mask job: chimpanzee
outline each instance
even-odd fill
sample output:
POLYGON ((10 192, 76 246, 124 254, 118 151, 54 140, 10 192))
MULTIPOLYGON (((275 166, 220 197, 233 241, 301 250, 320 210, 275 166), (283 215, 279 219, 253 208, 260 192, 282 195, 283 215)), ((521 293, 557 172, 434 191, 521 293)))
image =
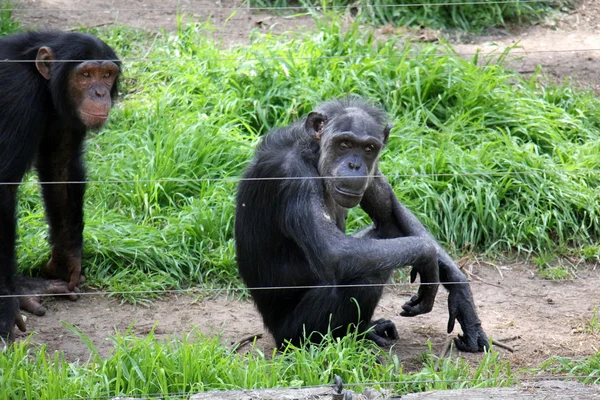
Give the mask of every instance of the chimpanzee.
POLYGON ((287 341, 299 346, 306 338, 317 343, 330 330, 335 337, 346 335, 352 326, 379 345, 385 346, 398 337, 395 325, 389 320, 370 321, 382 293, 382 284, 388 281, 394 269, 412 265, 411 281, 419 274, 421 282, 418 292, 403 307, 402 316, 413 316, 429 312, 432 308, 439 280, 449 291, 449 312, 448 333, 452 331, 457 319, 464 333, 454 340, 458 349, 471 352, 481 351, 489 345, 476 312, 466 277, 415 216, 397 200, 391 187, 378 168, 378 158, 388 139, 390 128, 383 110, 356 96, 324 103, 306 117, 289 126, 274 130, 263 139, 238 188, 235 231, 238 268, 268 329, 273 334, 279 348, 287 341), (345 235, 347 211, 359 204, 373 221, 373 226, 354 236, 345 235))
MULTIPOLYGON (((64 293, 76 291, 83 278, 81 268, 83 220, 83 205, 85 174, 82 156, 84 138, 87 130, 96 130, 104 125, 117 94, 121 65, 115 53, 106 43, 88 34, 47 31, 18 34, 0 38, 0 169, 0 295, 39 293, 64 293), (50 281, 36 280, 16 275, 15 248, 17 186, 30 166, 36 167, 41 184, 49 228, 49 237, 52 248, 51 258, 43 272, 44 277, 57 279, 50 281)), ((11 339, 15 320, 20 328, 24 328, 15 298, 1 297, 0 302, 0 338, 11 339)), ((45 310, 35 297, 25 297, 20 300, 21 307, 42 316, 45 310)))

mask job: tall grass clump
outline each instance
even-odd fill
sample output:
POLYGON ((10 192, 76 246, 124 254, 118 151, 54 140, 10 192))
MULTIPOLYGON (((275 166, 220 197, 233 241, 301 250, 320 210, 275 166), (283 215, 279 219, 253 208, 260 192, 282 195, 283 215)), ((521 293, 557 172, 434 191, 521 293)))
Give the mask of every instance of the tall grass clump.
POLYGON ((13 18, 13 14, 12 9, 15 6, 11 3, 3 0, 0 0, 0 37, 6 35, 17 32, 19 29, 19 22, 13 18))
POLYGON ((582 359, 577 359, 565 357, 556 357, 551 359, 542 366, 542 370, 549 371, 554 374, 563 374, 568 376, 572 379, 576 379, 587 384, 600 384, 600 351, 597 351, 597 353, 582 359))
POLYGON ((434 356, 428 353, 422 370, 416 373, 405 372, 392 352, 385 354, 371 342, 359 340, 352 335, 339 339, 326 338, 322 345, 308 348, 296 348, 291 346, 280 354, 264 354, 256 348, 243 355, 220 344, 218 338, 207 338, 193 332, 185 335, 180 339, 158 340, 152 332, 146 337, 137 337, 128 332, 113 337, 114 349, 106 356, 101 355, 86 335, 69 326, 88 346, 91 353, 89 361, 70 363, 66 362, 61 352, 49 353, 44 346, 35 348, 26 341, 14 344, 9 351, 0 353, 0 394, 7 399, 29 399, 104 398, 118 396, 145 398, 177 399, 208 390, 224 390, 316 386, 332 383, 334 375, 339 375, 350 388, 359 392, 366 386, 393 389, 396 394, 436 389, 501 386, 510 384, 513 378, 508 363, 500 360, 498 352, 485 353, 479 365, 471 367, 464 359, 440 360, 439 369, 435 368, 434 356))
MULTIPOLYGON (((395 127, 380 163, 401 200, 415 212, 441 241, 459 250, 469 247, 484 251, 546 252, 570 246, 592 245, 600 238, 600 173, 600 102, 591 94, 566 85, 542 86, 536 77, 526 81, 492 61, 480 67, 477 59, 464 60, 447 48, 432 46, 415 47, 390 41, 377 41, 354 25, 343 29, 335 19, 320 23, 316 33, 284 36, 254 35, 251 45, 224 50, 208 38, 200 25, 181 26, 174 35, 150 37, 118 29, 104 31, 102 37, 130 60, 143 57, 143 61, 126 62, 124 97, 114 110, 109 124, 101 133, 90 136, 86 155, 90 182, 87 190, 84 265, 91 284, 111 289, 152 290, 200 284, 227 285, 238 284, 233 241, 234 198, 237 181, 262 135, 307 114, 318 102, 351 94, 361 95, 385 107, 395 127)), ((46 227, 37 187, 27 183, 21 187, 19 264, 23 270, 35 269, 47 260, 46 227)), ((351 230, 365 224, 364 215, 355 214, 350 221, 351 230)))
POLYGON ((322 10, 335 12, 346 11, 356 15, 358 21, 376 24, 391 24, 397 26, 423 26, 438 29, 460 29, 466 31, 480 31, 488 27, 501 26, 511 23, 532 23, 538 21, 551 10, 559 6, 561 2, 510 1, 502 2, 495 0, 484 0, 465 4, 465 0, 405 0, 400 2, 393 0, 361 0, 357 1, 341 0, 320 1, 308 0, 297 1, 293 0, 250 0, 251 7, 259 7, 272 8, 277 11, 281 7, 318 7, 322 10))

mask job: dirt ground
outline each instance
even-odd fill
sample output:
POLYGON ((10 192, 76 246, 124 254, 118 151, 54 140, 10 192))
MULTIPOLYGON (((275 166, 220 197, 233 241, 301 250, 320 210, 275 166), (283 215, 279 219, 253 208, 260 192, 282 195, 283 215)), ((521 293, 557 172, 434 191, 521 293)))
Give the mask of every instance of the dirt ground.
MULTIPOLYGON (((476 305, 486 332, 494 338, 504 340, 517 350, 513 353, 503 352, 514 368, 534 366, 552 356, 584 356, 596 352, 600 345, 600 334, 589 333, 586 328, 600 297, 597 287, 600 283, 600 269, 593 266, 579 267, 575 280, 556 282, 539 279, 534 273, 536 267, 522 263, 495 265, 471 260, 465 267, 475 272, 472 284, 476 305)), ((160 337, 187 332, 193 325, 210 336, 221 332, 224 343, 231 344, 251 334, 263 332, 261 320, 251 303, 224 298, 198 300, 186 295, 172 296, 148 306, 131 306, 104 296, 85 296, 76 302, 49 300, 47 316, 42 317, 28 316, 28 329, 36 334, 33 341, 47 344, 49 350, 63 350, 69 360, 85 360, 89 355, 85 345, 61 325, 61 320, 77 326, 105 353, 112 347, 106 338, 116 331, 124 331, 135 322, 134 332, 144 335, 157 323, 156 333, 160 337)), ((207 0, 131 0, 125 3, 118 0, 16 0, 17 6, 21 8, 16 14, 26 26, 68 28, 84 25, 98 26, 116 23, 154 30, 161 28, 171 31, 176 25, 176 6, 196 20, 203 20, 210 17, 215 28, 214 34, 226 45, 244 44, 251 29, 272 30, 278 33, 288 29, 305 29, 313 26, 309 17, 289 18, 277 17, 241 9, 234 13, 238 0, 211 1, 207 0)), ((552 79, 561 81, 570 77, 580 85, 600 90, 600 1, 586 0, 574 11, 562 14, 559 20, 526 29, 502 29, 485 36, 463 38, 454 46, 458 52, 467 56, 480 49, 486 52, 517 44, 522 47, 520 57, 510 60, 511 66, 524 73, 531 73, 538 65, 552 79)), ((403 287, 388 289, 378 308, 376 317, 386 317, 396 322, 402 337, 394 346, 394 350, 410 369, 418 366, 418 355, 427 349, 426 341, 430 338, 436 351, 440 351, 448 336, 445 332, 448 314, 445 294, 441 290, 436 306, 430 314, 414 318, 399 317, 401 306, 414 291, 403 287)), ((266 334, 257 344, 262 349, 271 349, 274 341, 266 334)), ((384 35, 405 35, 406 31, 383 28, 379 32, 384 35)), ((426 32, 422 40, 434 40, 443 34, 436 32, 426 32)), ((475 362, 481 355, 463 355, 475 362)))
MULTIPOLYGON (((505 358, 510 360, 514 368, 535 366, 552 356, 583 356, 595 353, 600 347, 600 332, 589 333, 589 322, 600 299, 600 269, 590 265, 578 270, 576 279, 565 281, 549 281, 536 278, 530 265, 519 263, 503 265, 472 261, 463 267, 475 274, 471 284, 477 309, 486 331, 489 335, 515 348, 514 354, 501 350, 505 358)), ((193 327, 208 335, 220 334, 224 344, 231 345, 248 336, 265 332, 259 315, 250 302, 221 297, 200 300, 188 295, 173 295, 147 306, 135 306, 100 296, 83 296, 79 301, 53 300, 46 302, 48 311, 45 317, 28 316, 28 329, 35 333, 34 342, 45 343, 50 350, 63 350, 68 360, 87 360, 89 352, 83 343, 62 325, 61 320, 74 325, 89 336, 102 353, 106 354, 113 347, 107 338, 116 331, 124 332, 134 323, 134 333, 145 336, 156 323, 156 336, 165 338, 187 332, 193 327)), ((419 355, 427 351, 427 340, 431 340, 436 355, 440 353, 446 340, 458 333, 458 324, 455 332, 449 336, 445 331, 448 317, 446 291, 440 291, 435 307, 430 314, 412 318, 399 317, 401 307, 416 290, 404 286, 397 286, 386 290, 374 317, 392 319, 397 325, 401 338, 394 346, 394 350, 408 370, 420 367, 419 355)), ((256 342, 259 348, 269 354, 275 345, 270 335, 266 334, 256 342)), ((461 354, 470 360, 477 361, 481 355, 461 354)))

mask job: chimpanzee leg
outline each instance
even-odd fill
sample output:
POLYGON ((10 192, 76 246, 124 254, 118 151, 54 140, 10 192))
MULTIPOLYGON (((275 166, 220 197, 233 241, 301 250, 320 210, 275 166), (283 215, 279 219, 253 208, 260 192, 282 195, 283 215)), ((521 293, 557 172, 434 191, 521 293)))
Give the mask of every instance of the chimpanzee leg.
MULTIPOLYGON (((436 252, 430 241, 419 238, 401 238, 385 240, 376 240, 374 234, 365 234, 362 239, 352 243, 353 249, 347 256, 343 257, 336 269, 336 279, 330 283, 341 286, 308 289, 296 307, 279 321, 271 326, 278 345, 287 339, 298 345, 304 334, 310 335, 314 332, 325 333, 331 328, 335 337, 346 335, 349 324, 355 324, 360 332, 364 332, 370 327, 374 328, 366 337, 383 346, 387 344, 385 337, 392 338, 397 337, 395 326, 390 321, 382 320, 371 322, 372 316, 382 294, 383 286, 368 286, 386 283, 394 269, 409 265, 422 276, 418 295, 403 306, 403 315, 410 316, 422 314, 430 311, 434 303, 439 281, 436 252)), ((310 340, 316 341, 313 335, 310 340)))
POLYGON ((360 332, 365 332, 368 328, 373 327, 366 337, 374 341, 381 346, 389 345, 386 339, 397 339, 397 332, 393 322, 385 320, 371 321, 372 316, 380 298, 383 290, 382 286, 368 287, 346 287, 315 289, 309 289, 294 310, 276 327, 276 331, 272 332, 279 347, 288 339, 292 344, 299 345, 305 336, 312 342, 319 342, 326 332, 331 331, 334 337, 342 337, 348 333, 348 327, 353 325, 360 332))
MULTIPOLYGON (((0 185, 0 296, 11 295, 15 293, 15 289, 14 278, 16 273, 15 250, 16 224, 16 203, 17 185, 0 185)), ((13 328, 19 311, 17 298, 4 297, 0 299, 0 339, 5 339, 12 340, 13 328)))
MULTIPOLYGON (((81 157, 81 140, 77 143, 48 143, 48 146, 53 146, 52 151, 40 151, 36 165, 41 182, 49 227, 49 236, 52 249, 52 256, 44 271, 44 276, 63 280, 67 282, 69 290, 74 290, 80 283, 81 276, 82 238, 84 222, 83 217, 83 200, 85 189, 85 173, 81 157), (54 183, 56 182, 72 182, 70 183, 54 183)), ((43 143, 41 148, 45 148, 43 143)))

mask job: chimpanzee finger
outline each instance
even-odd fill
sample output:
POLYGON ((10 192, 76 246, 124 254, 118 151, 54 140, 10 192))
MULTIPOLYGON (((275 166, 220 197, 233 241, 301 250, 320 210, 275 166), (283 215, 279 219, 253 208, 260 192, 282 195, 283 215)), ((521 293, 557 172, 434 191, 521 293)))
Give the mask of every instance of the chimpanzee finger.
POLYGON ((77 301, 79 298, 80 297, 78 293, 81 293, 81 289, 80 291, 79 287, 75 287, 73 290, 74 293, 69 294, 68 298, 72 301, 77 301))
POLYGON ((378 346, 383 347, 387 347, 389 344, 387 340, 378 335, 374 332, 372 331, 368 331, 365 337, 370 340, 376 343, 378 346))
POLYGON ((455 324, 456 319, 456 315, 454 315, 451 313, 449 317, 448 323, 447 326, 447 333, 451 333, 453 331, 455 324))
POLYGON ((399 338, 396 326, 395 325, 392 321, 386 320, 378 325, 378 326, 387 337, 391 339, 397 339, 399 338))
POLYGON ((465 335, 461 335, 459 334, 457 338, 454 339, 454 343, 456 347, 459 351, 470 352, 476 352, 478 349, 477 341, 473 337, 465 335))
POLYGON ((458 307, 457 307, 453 297, 449 296, 448 308, 449 314, 449 318, 447 328, 447 333, 451 333, 453 331, 457 317, 458 317, 458 307))
POLYGON ((51 280, 47 282, 45 293, 48 294, 68 294, 68 299, 75 301, 80 297, 76 294, 80 292, 80 288, 76 287, 72 290, 70 290, 67 283, 61 280, 51 280))
POLYGON ((80 284, 81 268, 82 267, 76 267, 69 271, 70 273, 70 278, 68 284, 68 288, 71 292, 72 291, 80 284))
POLYGON ((417 295, 413 295, 405 304, 406 305, 413 306, 419 303, 420 299, 421 298, 417 295))
POLYGON ((20 331, 22 332, 26 332, 26 325, 23 316, 19 310, 17 310, 15 317, 15 324, 20 331))
POLYGON ((19 301, 20 309, 27 311, 37 316, 43 316, 46 312, 46 308, 41 304, 38 296, 27 296, 25 297, 19 297, 19 301))
POLYGON ((416 268, 412 268, 410 274, 410 282, 413 283, 415 282, 417 275, 417 270, 416 268))

